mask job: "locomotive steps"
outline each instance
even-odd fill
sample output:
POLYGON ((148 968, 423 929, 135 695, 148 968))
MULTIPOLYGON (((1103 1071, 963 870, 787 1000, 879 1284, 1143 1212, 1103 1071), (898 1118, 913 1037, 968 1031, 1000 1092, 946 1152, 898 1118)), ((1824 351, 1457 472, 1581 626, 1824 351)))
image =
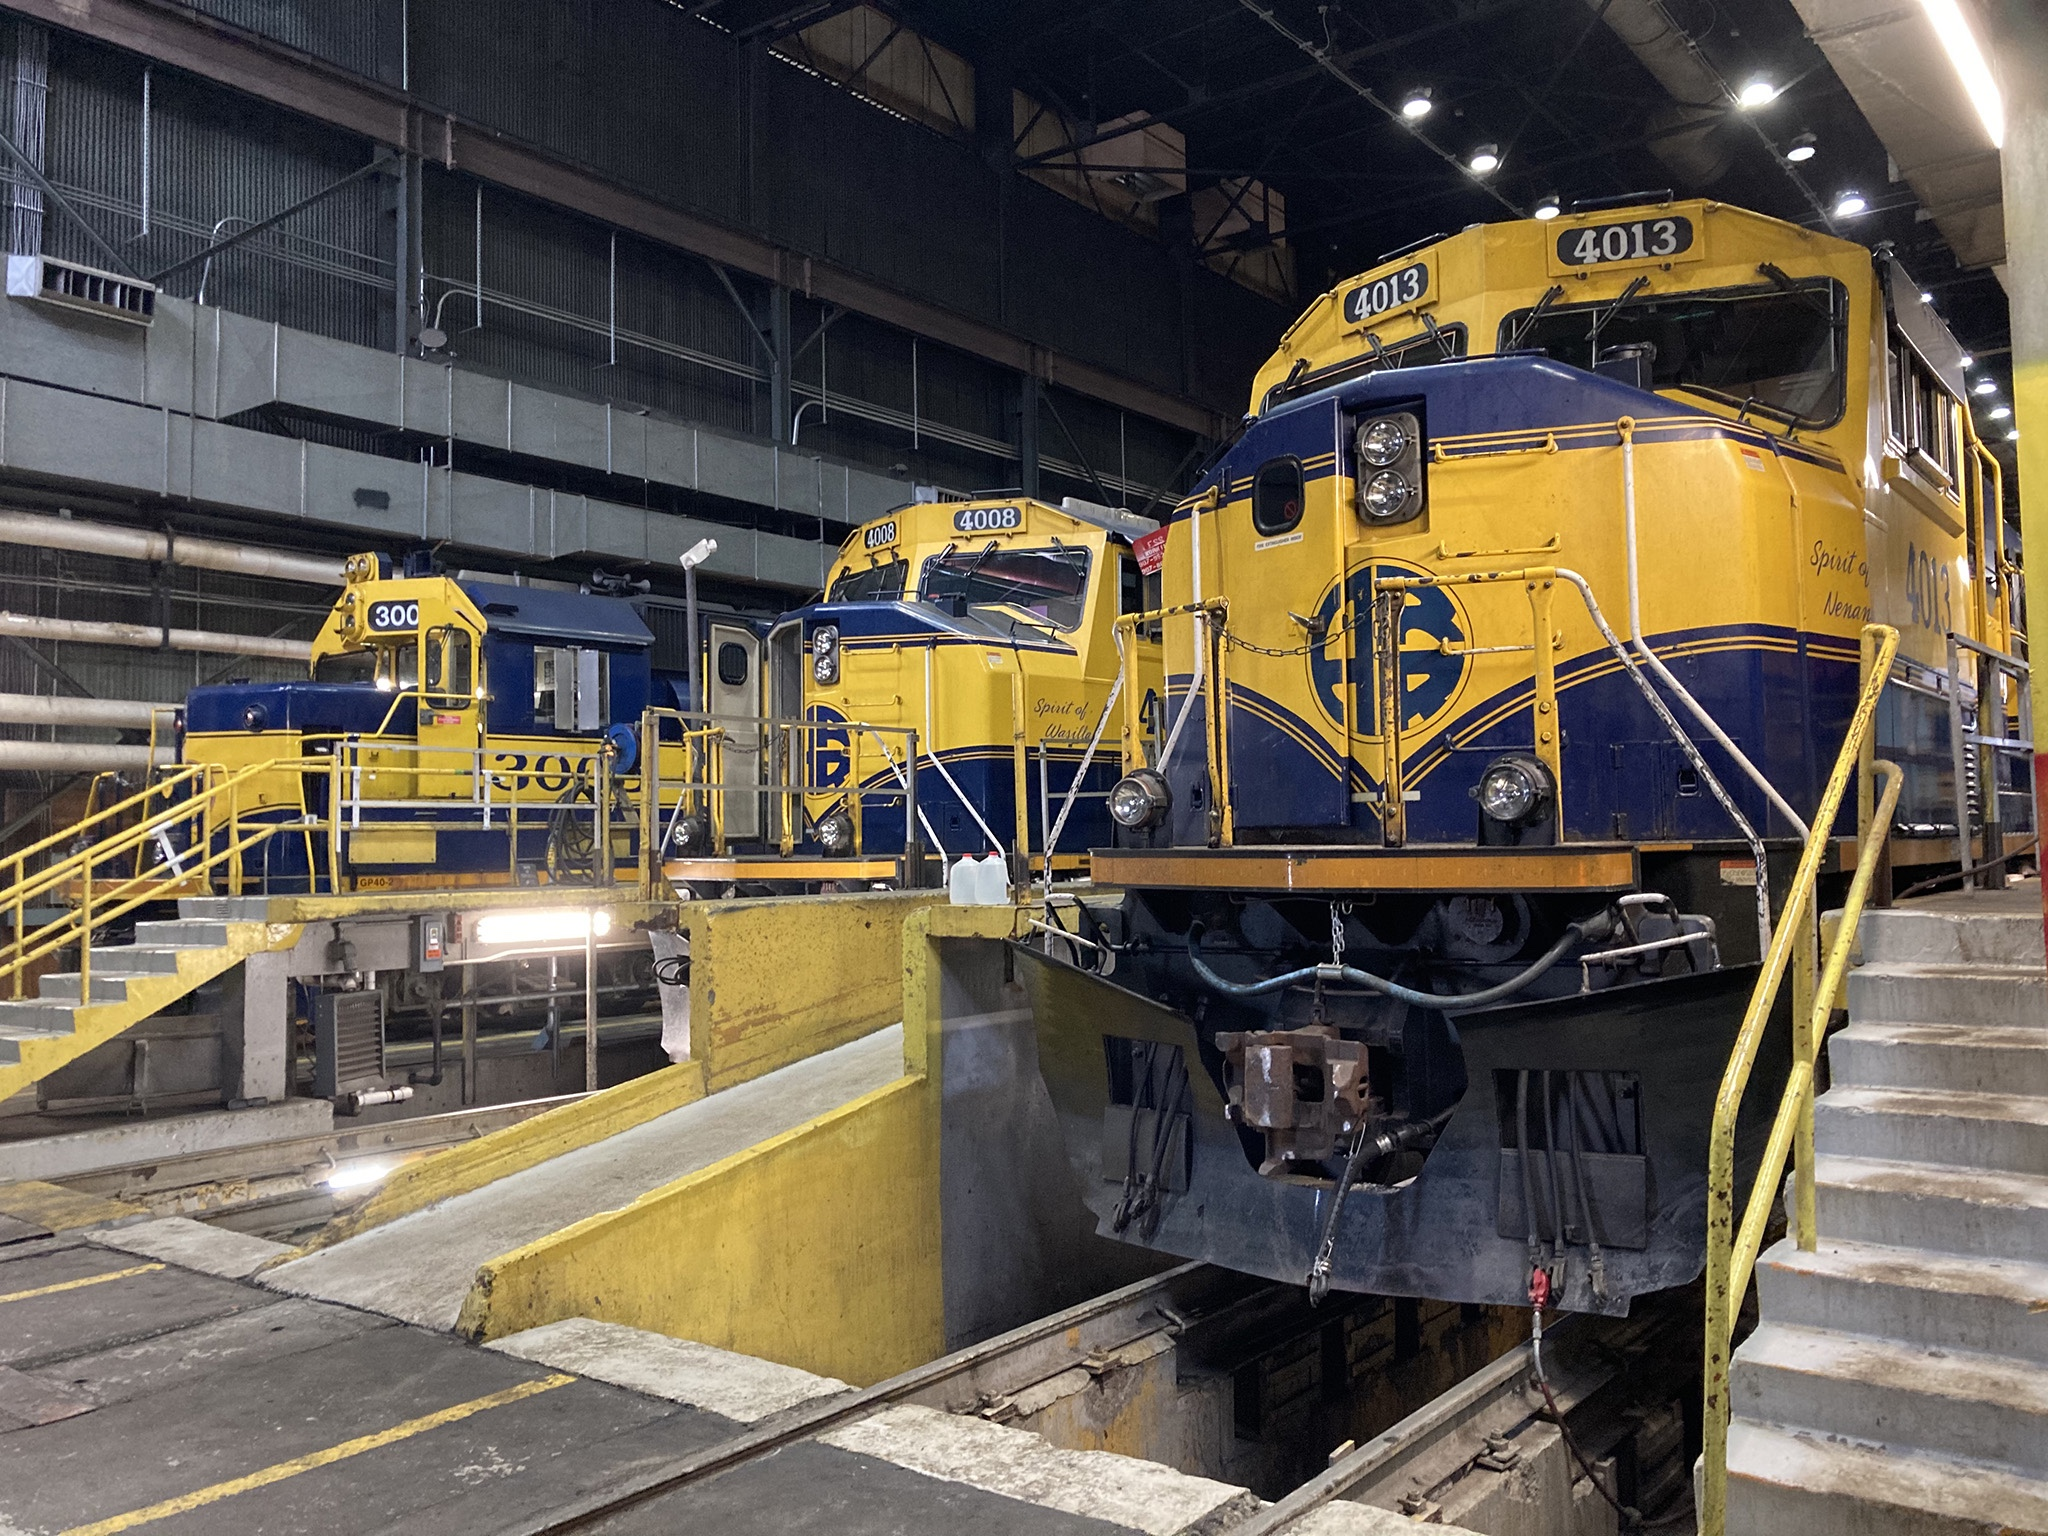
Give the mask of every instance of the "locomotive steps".
POLYGON ((1733 1358, 1728 1532, 1751 1536, 1799 1528, 1810 1536, 1842 1536, 1879 1529, 1929 1536, 2048 1530, 2048 1157, 2048 973, 2044 973, 2039 885, 2028 883, 2002 893, 1969 893, 1864 915, 1860 935, 1863 965, 1848 978, 1849 1025, 1829 1042, 1833 1087, 1816 1102, 1818 1253, 1801 1253, 1789 1238, 1765 1253, 1757 1269, 1762 1323, 1733 1358))

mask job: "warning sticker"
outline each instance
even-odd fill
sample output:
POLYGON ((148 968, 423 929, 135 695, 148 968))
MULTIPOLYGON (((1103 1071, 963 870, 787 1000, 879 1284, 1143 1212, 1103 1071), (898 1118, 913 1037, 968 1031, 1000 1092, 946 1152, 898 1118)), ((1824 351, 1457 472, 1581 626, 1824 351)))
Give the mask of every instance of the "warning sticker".
POLYGON ((1742 859, 1724 859, 1719 862, 1719 880, 1723 885, 1755 887, 1757 872, 1753 861, 1742 859))
POLYGON ((1146 575, 1158 574, 1163 565, 1169 528, 1162 527, 1133 541, 1132 547, 1142 573, 1146 575))

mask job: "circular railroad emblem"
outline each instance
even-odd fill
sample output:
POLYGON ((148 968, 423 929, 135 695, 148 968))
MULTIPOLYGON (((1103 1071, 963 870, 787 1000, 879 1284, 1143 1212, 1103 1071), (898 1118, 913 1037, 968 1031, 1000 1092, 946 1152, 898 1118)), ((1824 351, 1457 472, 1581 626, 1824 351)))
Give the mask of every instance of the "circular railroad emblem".
MULTIPOLYGON (((1334 582, 1323 593, 1313 615, 1325 638, 1306 653, 1310 682, 1320 710, 1336 725, 1344 723, 1341 690, 1345 674, 1347 638, 1352 652, 1348 665, 1356 695, 1353 718, 1358 735, 1379 735, 1373 583, 1388 578, 1429 576, 1431 572, 1401 561, 1381 560, 1352 572, 1341 588, 1334 582)), ((1452 706, 1470 670, 1469 621, 1451 588, 1421 586, 1387 598, 1401 603, 1398 645, 1403 734, 1412 734, 1433 725, 1452 706)))

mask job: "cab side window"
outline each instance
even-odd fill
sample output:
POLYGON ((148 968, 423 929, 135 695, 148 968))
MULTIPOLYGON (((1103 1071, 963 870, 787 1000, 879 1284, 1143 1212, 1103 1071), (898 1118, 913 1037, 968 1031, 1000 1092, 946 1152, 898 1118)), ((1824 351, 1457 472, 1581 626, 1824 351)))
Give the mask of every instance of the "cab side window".
POLYGON ((473 641, 469 632, 459 626, 449 625, 432 630, 428 638, 425 688, 428 693, 466 700, 473 696, 473 641))
POLYGON ((1258 471, 1253 486, 1253 525, 1258 534, 1270 536, 1291 532, 1300 522, 1303 514, 1304 490, 1302 467, 1299 460, 1290 456, 1267 461, 1258 471))
POLYGON ((1935 373, 1895 331, 1889 346, 1888 421, 1889 436, 1947 487, 1959 484, 1959 445, 1956 418, 1960 407, 1935 373))

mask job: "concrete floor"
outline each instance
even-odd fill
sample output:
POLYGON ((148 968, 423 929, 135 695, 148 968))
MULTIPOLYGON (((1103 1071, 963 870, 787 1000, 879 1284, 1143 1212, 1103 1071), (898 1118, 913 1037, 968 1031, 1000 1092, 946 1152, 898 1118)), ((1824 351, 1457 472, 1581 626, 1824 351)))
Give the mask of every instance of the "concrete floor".
MULTIPOLYGON (((838 1382, 581 1319, 487 1348, 333 1303, 278 1296, 239 1277, 277 1247, 173 1218, 122 1231, 0 1245, 0 1536, 112 1536, 112 1532, 393 1533, 486 1536, 743 1433, 760 1412, 843 1390, 838 1382), (640 1391, 607 1384, 597 1374, 636 1380, 640 1391)), ((1120 1457, 1055 1451, 1030 1434, 920 1409, 892 1409, 843 1433, 800 1442, 643 1506, 598 1528, 613 1532, 714 1532, 721 1536, 975 1531, 993 1536, 1178 1536, 1247 1509, 1244 1491, 1120 1457)))
POLYGON ((895 1026, 685 1106, 627 1131, 372 1230, 269 1272, 264 1283, 279 1291, 346 1304, 434 1329, 452 1330, 479 1265, 589 1216, 626 1205, 639 1196, 828 1112, 903 1075, 901 1026, 895 1026))

